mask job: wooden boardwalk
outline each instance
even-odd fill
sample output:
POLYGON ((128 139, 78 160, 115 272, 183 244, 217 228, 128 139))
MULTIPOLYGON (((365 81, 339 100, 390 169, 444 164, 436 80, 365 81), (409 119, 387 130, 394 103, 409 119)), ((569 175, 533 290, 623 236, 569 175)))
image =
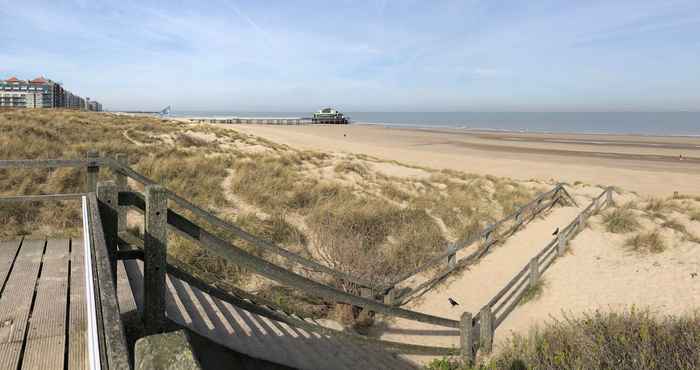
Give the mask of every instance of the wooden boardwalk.
POLYGON ((2 285, 0 289, 0 369, 85 369, 87 364, 86 343, 86 310, 83 250, 82 239, 66 240, 19 240, 0 242, 0 281, 2 285))
MULTIPOLYGON (((414 369, 415 365, 379 347, 354 342, 307 331, 257 314, 246 310, 212 296, 185 282, 168 275, 166 279, 166 314, 168 319, 197 333, 225 347, 252 357, 300 369, 359 369, 363 370, 378 369, 414 369)), ((143 310, 143 262, 135 260, 124 261, 124 266, 139 310, 143 310)))

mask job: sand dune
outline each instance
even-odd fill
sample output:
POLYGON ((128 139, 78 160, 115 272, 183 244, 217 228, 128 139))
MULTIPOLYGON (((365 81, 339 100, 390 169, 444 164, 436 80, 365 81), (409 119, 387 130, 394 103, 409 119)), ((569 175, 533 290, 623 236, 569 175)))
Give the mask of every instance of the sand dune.
POLYGON ((674 191, 700 195, 700 190, 696 184, 700 182, 700 138, 609 135, 537 134, 473 132, 469 133, 445 130, 419 130, 387 128, 379 126, 353 124, 338 126, 310 126, 226 125, 221 126, 261 136, 274 141, 301 148, 360 153, 422 166, 453 169, 482 174, 488 174, 523 179, 557 180, 571 182, 580 181, 593 184, 614 185, 646 195, 670 195, 674 191))

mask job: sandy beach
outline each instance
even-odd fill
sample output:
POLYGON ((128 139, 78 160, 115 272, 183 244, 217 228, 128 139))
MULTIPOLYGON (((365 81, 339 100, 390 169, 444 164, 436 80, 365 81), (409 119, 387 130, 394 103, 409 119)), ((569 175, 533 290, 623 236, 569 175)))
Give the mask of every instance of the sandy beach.
POLYGON ((616 186, 650 196, 668 196, 675 191, 688 194, 700 194, 700 138, 694 137, 530 133, 463 131, 444 129, 423 129, 391 128, 376 125, 353 124, 349 125, 316 125, 294 126, 259 125, 219 125, 295 147, 331 151, 360 153, 414 165, 443 169, 453 169, 475 173, 509 177, 521 180, 534 179, 584 183, 616 186))

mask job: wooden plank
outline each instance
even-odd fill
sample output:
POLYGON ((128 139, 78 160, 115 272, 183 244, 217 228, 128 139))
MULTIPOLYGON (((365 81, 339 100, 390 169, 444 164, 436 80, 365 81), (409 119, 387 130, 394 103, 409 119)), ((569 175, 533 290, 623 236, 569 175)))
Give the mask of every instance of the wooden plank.
POLYGON ((66 313, 68 304, 69 252, 69 240, 48 240, 45 251, 40 276, 37 283, 36 295, 30 319, 22 365, 21 369, 36 370, 64 369, 66 330, 66 313))
MULTIPOLYGON (((0 242, 0 287, 4 287, 8 277, 8 275, 15 261, 17 254, 19 248, 21 244, 21 240, 17 240, 11 241, 0 242)), ((1 295, 2 290, 0 290, 1 295)))
POLYGON ((67 362, 69 370, 83 370, 87 368, 86 336, 87 324, 86 317, 87 313, 84 270, 84 247, 82 238, 77 238, 72 240, 71 248, 70 281, 70 303, 69 314, 68 351, 67 362))
POLYGON ((19 363, 29 316, 44 249, 46 241, 34 240, 30 241, 24 240, 4 289, 0 303, 0 369, 17 369, 19 363))
POLYGON ((107 163, 103 158, 93 158, 91 159, 43 159, 21 160, 0 160, 0 169, 9 168, 48 168, 71 167, 84 167, 92 165, 99 165, 107 163))
POLYGON ((69 193, 67 194, 43 194, 33 195, 11 196, 4 196, 0 197, 0 203, 7 202, 24 202, 47 201, 57 201, 74 200, 78 200, 85 194, 81 193, 69 193))

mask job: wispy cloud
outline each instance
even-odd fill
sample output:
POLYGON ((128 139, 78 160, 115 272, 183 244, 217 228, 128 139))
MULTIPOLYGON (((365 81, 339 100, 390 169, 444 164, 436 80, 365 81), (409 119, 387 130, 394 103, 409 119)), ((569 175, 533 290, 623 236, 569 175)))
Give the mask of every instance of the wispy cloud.
POLYGON ((205 4, 192 0, 174 3, 161 1, 125 1, 110 3, 83 1, 31 1, 19 7, 0 0, 0 31, 5 36, 0 42, 0 78, 13 73, 26 78, 41 74, 63 81, 70 90, 103 100, 111 108, 152 108, 170 104, 180 109, 258 110, 310 110, 326 103, 359 110, 394 110, 566 109, 570 107, 586 107, 597 110, 614 109, 617 105, 636 106, 640 109, 664 109, 665 105, 695 110, 700 104, 700 53, 696 36, 700 31, 700 4, 692 0, 665 2, 648 0, 605 2, 578 1, 566 2, 418 1, 394 2, 379 0, 364 2, 261 2, 219 0, 205 4))

